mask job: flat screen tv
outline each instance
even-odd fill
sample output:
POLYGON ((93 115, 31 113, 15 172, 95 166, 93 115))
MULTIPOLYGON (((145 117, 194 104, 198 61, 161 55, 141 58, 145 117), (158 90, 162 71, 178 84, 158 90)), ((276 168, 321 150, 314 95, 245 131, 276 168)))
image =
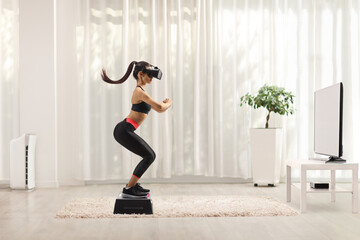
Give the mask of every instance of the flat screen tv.
POLYGON ((315 153, 328 156, 326 163, 327 162, 346 162, 341 157, 343 153, 343 146, 342 142, 343 130, 343 83, 337 83, 337 84, 315 91, 314 96, 314 149, 315 153))

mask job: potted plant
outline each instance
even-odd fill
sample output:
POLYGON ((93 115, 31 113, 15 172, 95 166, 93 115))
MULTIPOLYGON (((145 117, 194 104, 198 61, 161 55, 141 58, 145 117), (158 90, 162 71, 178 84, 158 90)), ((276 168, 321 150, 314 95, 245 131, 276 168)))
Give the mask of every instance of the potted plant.
POLYGON ((256 109, 262 107, 268 110, 266 118, 265 128, 253 128, 250 132, 252 171, 254 186, 258 186, 258 184, 265 184, 269 186, 274 186, 274 184, 279 183, 280 177, 281 152, 282 150, 282 130, 278 128, 269 128, 269 124, 270 114, 273 112, 282 115, 294 114, 295 110, 292 105, 295 97, 291 92, 288 92, 283 88, 275 86, 269 86, 265 84, 265 85, 261 87, 256 95, 246 94, 240 98, 240 106, 246 104, 256 109))

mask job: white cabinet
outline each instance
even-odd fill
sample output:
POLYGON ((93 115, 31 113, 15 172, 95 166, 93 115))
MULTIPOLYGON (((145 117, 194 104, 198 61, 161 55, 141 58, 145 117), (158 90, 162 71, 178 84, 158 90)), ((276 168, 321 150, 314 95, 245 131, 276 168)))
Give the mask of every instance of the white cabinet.
POLYGON ((287 202, 291 202, 291 193, 292 183, 291 172, 292 168, 299 169, 300 171, 300 184, 293 184, 300 189, 300 213, 306 212, 307 205, 306 196, 307 193, 331 193, 331 202, 335 202, 335 193, 352 193, 352 213, 358 213, 358 175, 359 163, 325 163, 324 161, 304 160, 298 160, 296 161, 289 161, 286 166, 287 170, 287 202), (330 171, 330 189, 313 189, 308 185, 307 178, 307 170, 326 170, 330 171), (343 189, 337 186, 336 185, 336 170, 352 170, 352 189, 343 189))
POLYGON ((35 188, 35 153, 36 139, 36 135, 25 134, 17 138, 10 141, 10 188, 15 189, 22 189, 27 190, 35 188))
POLYGON ((255 129, 251 129, 250 133, 251 141, 251 156, 252 170, 253 182, 255 186, 260 185, 267 185, 272 186, 275 184, 279 183, 280 177, 281 163, 282 141, 282 129, 274 129, 259 128, 255 129))

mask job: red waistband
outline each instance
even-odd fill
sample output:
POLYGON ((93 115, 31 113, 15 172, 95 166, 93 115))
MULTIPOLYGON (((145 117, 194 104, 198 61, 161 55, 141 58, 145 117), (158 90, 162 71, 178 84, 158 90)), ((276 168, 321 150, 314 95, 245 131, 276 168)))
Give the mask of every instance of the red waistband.
POLYGON ((133 125, 136 130, 139 126, 139 124, 135 121, 129 118, 126 118, 126 122, 127 122, 133 125))

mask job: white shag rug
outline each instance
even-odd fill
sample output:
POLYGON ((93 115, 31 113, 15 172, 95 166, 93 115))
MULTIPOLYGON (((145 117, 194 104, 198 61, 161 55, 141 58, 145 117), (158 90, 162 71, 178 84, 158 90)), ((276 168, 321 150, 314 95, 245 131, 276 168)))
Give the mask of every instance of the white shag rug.
POLYGON ((90 198, 77 198, 72 200, 58 212, 55 218, 122 218, 126 217, 159 218, 194 217, 232 217, 255 216, 295 216, 300 213, 289 206, 271 197, 257 196, 168 196, 166 197, 152 197, 153 210, 154 214, 150 215, 140 214, 113 214, 115 199, 114 197, 90 198))

